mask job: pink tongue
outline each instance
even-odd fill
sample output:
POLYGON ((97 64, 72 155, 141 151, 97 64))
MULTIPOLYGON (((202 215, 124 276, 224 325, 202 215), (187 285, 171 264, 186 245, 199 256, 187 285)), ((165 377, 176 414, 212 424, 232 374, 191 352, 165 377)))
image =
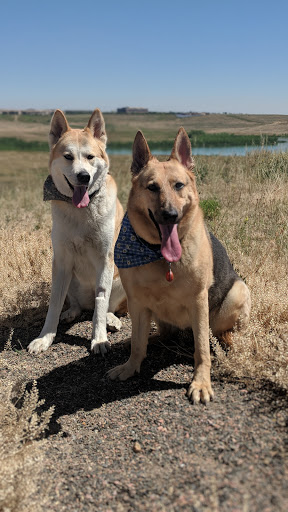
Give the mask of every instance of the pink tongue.
POLYGON ((169 262, 176 262, 181 258, 182 250, 178 236, 177 224, 162 225, 160 223, 159 227, 160 227, 162 237, 161 252, 164 258, 169 262))
POLYGON ((77 207, 78 208, 82 208, 87 207, 90 201, 89 196, 87 192, 87 187, 85 186, 75 186, 73 195, 72 200, 73 205, 77 207))

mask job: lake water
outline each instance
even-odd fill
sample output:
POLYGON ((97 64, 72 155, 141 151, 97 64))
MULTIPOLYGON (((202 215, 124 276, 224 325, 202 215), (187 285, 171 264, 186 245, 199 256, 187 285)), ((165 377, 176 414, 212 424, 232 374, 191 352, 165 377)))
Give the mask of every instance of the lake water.
MULTIPOLYGON (((193 155, 210 155, 233 156, 244 156, 248 153, 255 151, 267 150, 273 152, 283 152, 288 151, 288 140, 285 139, 285 141, 277 143, 276 145, 258 146, 243 146, 211 147, 207 148, 203 147, 193 147, 192 150, 193 155)), ((123 148, 119 149, 110 149, 110 151, 108 146, 108 154, 114 155, 118 154, 127 155, 132 155, 132 150, 123 148)), ((155 155, 159 154, 166 155, 170 155, 171 151, 172 150, 154 149, 150 152, 155 155)))

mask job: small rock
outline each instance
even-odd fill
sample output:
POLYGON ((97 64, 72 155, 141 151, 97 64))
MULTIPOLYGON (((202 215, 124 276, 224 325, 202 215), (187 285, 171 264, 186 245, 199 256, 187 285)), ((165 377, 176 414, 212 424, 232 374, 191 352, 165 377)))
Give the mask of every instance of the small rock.
POLYGON ((139 442, 136 441, 133 446, 133 450, 136 454, 137 453, 141 452, 142 448, 139 442))

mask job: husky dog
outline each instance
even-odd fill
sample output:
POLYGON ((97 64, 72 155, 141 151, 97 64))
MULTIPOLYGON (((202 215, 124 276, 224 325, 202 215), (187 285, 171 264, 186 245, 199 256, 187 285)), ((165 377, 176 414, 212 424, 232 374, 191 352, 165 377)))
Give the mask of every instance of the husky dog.
POLYGON ((118 328, 121 322, 112 314, 117 311, 125 296, 119 276, 114 271, 113 253, 123 214, 123 209, 117 197, 117 189, 115 181, 109 173, 109 161, 105 149, 107 140, 104 120, 100 110, 95 109, 85 129, 71 129, 62 111, 56 110, 52 119, 49 137, 50 149, 50 173, 44 185, 44 200, 51 199, 53 224, 52 231, 53 258, 52 275, 52 289, 49 307, 44 326, 38 338, 33 340, 28 347, 29 352, 35 354, 47 350, 54 340, 62 308, 66 297, 70 307, 61 315, 61 319, 71 322, 80 314, 82 309, 94 309, 91 349, 94 353, 105 354, 109 346, 106 329, 107 311, 109 322, 116 323, 118 328))

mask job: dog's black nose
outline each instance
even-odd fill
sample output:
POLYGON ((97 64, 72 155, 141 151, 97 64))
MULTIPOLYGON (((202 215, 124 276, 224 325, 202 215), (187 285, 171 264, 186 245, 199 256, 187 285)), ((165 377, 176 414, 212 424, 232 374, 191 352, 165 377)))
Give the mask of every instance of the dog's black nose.
POLYGON ((178 211, 174 208, 170 208, 168 209, 162 210, 161 215, 164 222, 165 223, 171 223, 171 224, 176 222, 178 217, 178 211))
POLYGON ((89 183, 90 177, 89 173, 86 171, 80 171, 77 175, 78 182, 81 184, 85 185, 89 183))

